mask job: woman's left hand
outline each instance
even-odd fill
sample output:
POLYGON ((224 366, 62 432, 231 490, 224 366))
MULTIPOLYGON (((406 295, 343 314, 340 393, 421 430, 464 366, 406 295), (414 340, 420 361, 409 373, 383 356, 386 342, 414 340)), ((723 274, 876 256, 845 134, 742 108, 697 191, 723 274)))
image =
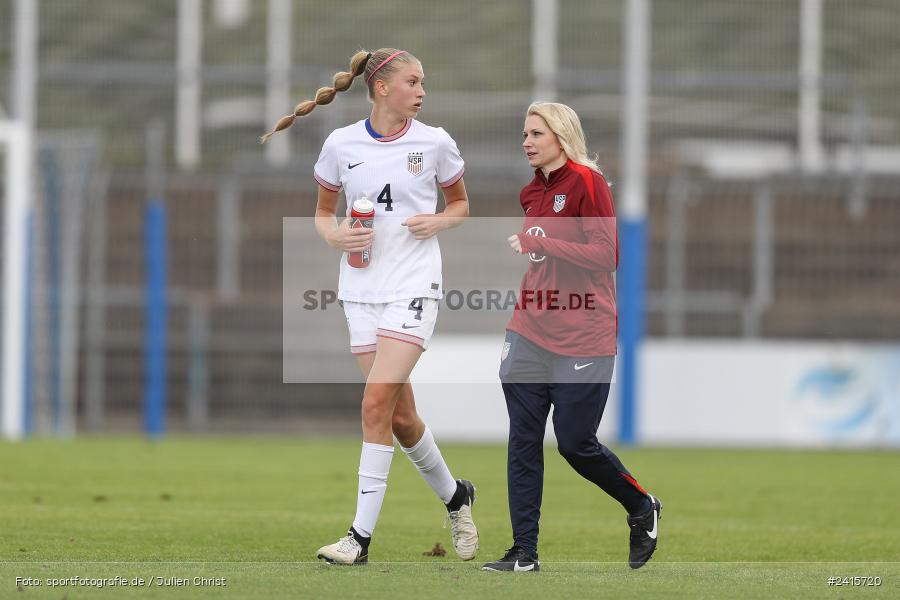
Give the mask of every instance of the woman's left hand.
POLYGON ((407 227, 410 233, 414 236, 416 240, 425 240, 431 238, 442 230, 446 228, 446 218, 436 214, 420 214, 402 221, 401 225, 407 227))
POLYGON ((520 254, 524 253, 519 238, 518 234, 508 237, 508 241, 512 249, 515 253, 520 254))

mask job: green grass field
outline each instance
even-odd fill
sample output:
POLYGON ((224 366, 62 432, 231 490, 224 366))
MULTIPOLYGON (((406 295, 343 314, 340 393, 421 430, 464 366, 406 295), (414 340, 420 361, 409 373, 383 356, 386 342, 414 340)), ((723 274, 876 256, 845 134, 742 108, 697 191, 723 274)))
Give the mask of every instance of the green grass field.
POLYGON ((331 567, 315 562, 315 549, 343 534, 354 514, 359 441, 238 438, 176 438, 158 442, 121 438, 81 438, 74 441, 38 440, 0 446, 0 598, 131 598, 135 597, 284 598, 559 598, 582 597, 635 598, 900 598, 900 454, 892 452, 807 452, 663 449, 624 450, 620 454, 633 473, 665 502, 658 551, 649 565, 636 572, 627 568, 627 530, 623 510, 577 475, 548 448, 540 551, 543 571, 538 574, 485 573, 478 570, 481 562, 498 557, 511 542, 506 500, 505 447, 444 445, 443 451, 455 475, 474 479, 479 491, 474 513, 481 533, 481 550, 473 563, 422 555, 438 542, 449 548, 449 530, 442 528, 444 509, 402 454, 395 455, 385 506, 371 550, 371 565, 355 568, 331 567), (114 578, 144 578, 144 587, 49 587, 48 578, 114 578), (828 577, 878 576, 881 586, 828 586, 828 577), (177 587, 156 586, 156 577, 183 577, 192 585, 177 587), (224 578, 227 586, 194 586, 194 577, 224 578), (16 585, 16 577, 40 579, 42 586, 16 585))

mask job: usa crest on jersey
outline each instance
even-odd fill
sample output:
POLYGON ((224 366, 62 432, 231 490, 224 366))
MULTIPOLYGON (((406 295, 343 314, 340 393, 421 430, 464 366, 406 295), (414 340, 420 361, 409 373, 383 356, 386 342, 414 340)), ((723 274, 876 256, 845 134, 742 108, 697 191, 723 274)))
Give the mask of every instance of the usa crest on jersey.
POLYGON ((565 193, 560 195, 555 195, 553 207, 554 212, 559 213, 565 207, 566 197, 565 193))
POLYGON ((423 172, 424 164, 423 154, 420 152, 412 152, 408 154, 408 160, 407 167, 409 172, 413 175, 418 175, 423 172))

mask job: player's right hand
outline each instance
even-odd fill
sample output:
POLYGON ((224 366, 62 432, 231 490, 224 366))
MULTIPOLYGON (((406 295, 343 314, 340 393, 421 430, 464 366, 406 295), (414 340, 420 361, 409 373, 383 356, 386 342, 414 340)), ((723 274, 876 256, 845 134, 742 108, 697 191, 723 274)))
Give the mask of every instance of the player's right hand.
POLYGON ((340 249, 346 252, 361 252, 372 244, 374 233, 374 229, 370 228, 350 228, 351 218, 347 217, 332 231, 328 237, 328 242, 330 246, 340 249))

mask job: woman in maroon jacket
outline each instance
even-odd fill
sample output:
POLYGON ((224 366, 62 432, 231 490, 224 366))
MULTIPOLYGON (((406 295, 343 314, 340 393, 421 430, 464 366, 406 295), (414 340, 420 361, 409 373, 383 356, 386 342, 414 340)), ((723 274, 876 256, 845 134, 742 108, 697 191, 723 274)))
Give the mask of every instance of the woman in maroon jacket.
POLYGON ((595 161, 588 158, 584 134, 577 114, 568 105, 541 102, 530 105, 525 119, 523 148, 536 177, 519 194, 525 220, 522 232, 508 238, 512 250, 529 258, 515 311, 509 323, 501 356, 500 376, 510 419, 508 454, 508 496, 514 544, 501 559, 484 565, 483 570, 514 571, 539 571, 537 542, 543 482, 543 439, 550 407, 554 408, 553 423, 560 453, 579 474, 595 484, 625 507, 630 533, 629 565, 636 569, 646 564, 656 547, 661 503, 641 487, 611 450, 598 442, 596 434, 607 400, 616 354, 617 321, 614 274, 619 260, 614 208, 609 188, 595 161))

